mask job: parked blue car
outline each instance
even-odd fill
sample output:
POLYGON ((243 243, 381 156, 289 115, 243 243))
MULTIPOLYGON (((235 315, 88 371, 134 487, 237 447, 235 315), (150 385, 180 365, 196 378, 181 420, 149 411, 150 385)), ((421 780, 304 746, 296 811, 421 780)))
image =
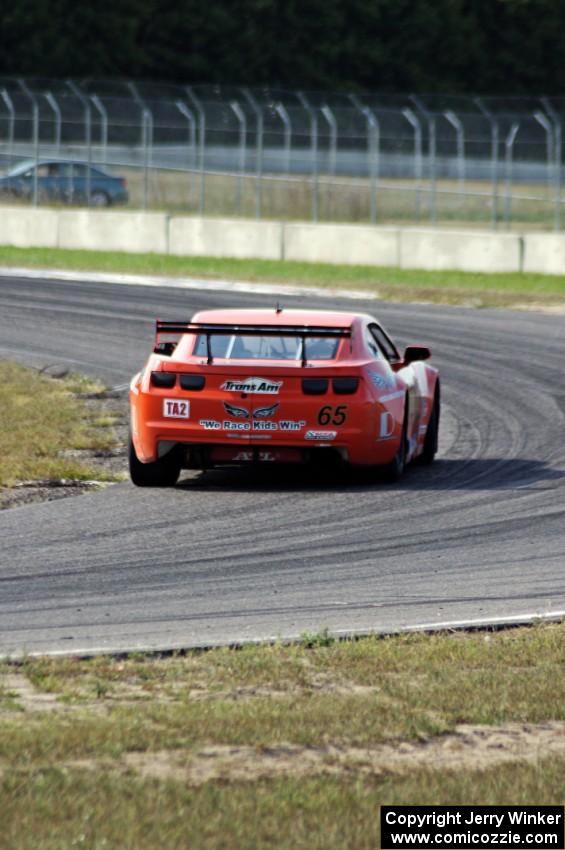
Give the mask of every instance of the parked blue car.
MULTIPOLYGON (((37 190, 39 201, 87 205, 88 171, 90 167, 90 206, 101 207, 127 203, 129 198, 126 179, 108 174, 101 169, 79 161, 50 161, 42 160, 37 163, 37 190)), ((27 160, 18 164, 0 179, 0 196, 29 200, 33 199, 35 161, 27 160)))

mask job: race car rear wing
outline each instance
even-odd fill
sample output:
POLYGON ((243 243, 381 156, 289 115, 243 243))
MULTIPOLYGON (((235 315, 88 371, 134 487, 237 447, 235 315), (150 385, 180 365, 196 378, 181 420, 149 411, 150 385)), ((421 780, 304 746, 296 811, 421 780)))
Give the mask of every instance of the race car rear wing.
POLYGON ((157 319, 156 324, 155 345, 154 352, 164 354, 171 353, 171 342, 160 342, 160 335, 172 335, 179 336, 189 333, 205 335, 206 339, 207 365, 211 365, 213 361, 211 349, 211 335, 272 336, 301 338, 302 343, 301 360, 304 367, 307 362, 305 348, 306 338, 315 337, 341 338, 353 336, 351 326, 338 327, 309 325, 229 324, 203 323, 192 322, 184 323, 165 321, 157 319))

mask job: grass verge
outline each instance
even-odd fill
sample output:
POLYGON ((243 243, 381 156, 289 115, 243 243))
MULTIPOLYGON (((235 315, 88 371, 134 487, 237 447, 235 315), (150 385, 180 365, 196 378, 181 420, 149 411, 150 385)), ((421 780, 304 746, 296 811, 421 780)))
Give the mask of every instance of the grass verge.
POLYGON ((565 277, 536 274, 504 273, 488 274, 452 271, 437 272, 366 266, 357 266, 281 261, 227 259, 203 257, 176 257, 168 255, 50 249, 0 247, 0 265, 127 273, 170 276, 194 276, 211 279, 218 278, 280 283, 332 288, 363 290, 374 293, 385 299, 400 301, 426 301, 438 303, 491 307, 536 306, 565 306, 565 277))
POLYGON ((0 848, 155 848, 313 848, 358 850, 377 847, 378 804, 485 804, 560 803, 565 772, 565 623, 489 634, 412 635, 334 642, 324 635, 305 638, 302 644, 220 649, 161 658, 138 655, 121 658, 98 657, 90 660, 41 658, 0 665, 0 793, 3 803, 0 848))
POLYGON ((112 427, 114 420, 112 415, 100 416, 100 401, 93 404, 88 401, 102 392, 104 387, 88 379, 73 374, 57 379, 38 371, 10 362, 0 362, 0 486, 9 488, 18 482, 60 479, 84 480, 88 479, 111 480, 116 478, 94 463, 83 461, 80 456, 109 449, 117 443, 112 427))

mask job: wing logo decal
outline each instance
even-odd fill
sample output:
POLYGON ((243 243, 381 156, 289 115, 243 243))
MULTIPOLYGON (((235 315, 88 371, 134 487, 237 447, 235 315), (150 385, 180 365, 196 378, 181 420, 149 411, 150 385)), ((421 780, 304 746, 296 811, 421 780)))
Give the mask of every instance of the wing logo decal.
POLYGON ((227 402, 223 402, 224 408, 227 414, 236 418, 253 419, 267 419, 274 415, 280 404, 276 403, 265 407, 255 408, 251 413, 247 408, 233 405, 227 402))
POLYGON ((234 417, 243 418, 249 418, 250 415, 248 410, 246 408, 237 406, 224 402, 224 408, 226 412, 230 415, 234 417))
POLYGON ((264 419, 273 416, 279 405, 278 403, 273 404, 273 405, 266 407, 257 408, 253 410, 252 415, 253 419, 264 419))

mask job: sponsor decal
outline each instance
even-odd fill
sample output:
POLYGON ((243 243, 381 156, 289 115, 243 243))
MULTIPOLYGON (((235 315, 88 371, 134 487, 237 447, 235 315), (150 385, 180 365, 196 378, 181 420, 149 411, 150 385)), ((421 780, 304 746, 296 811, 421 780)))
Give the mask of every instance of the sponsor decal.
POLYGON ((328 441, 334 440, 337 436, 337 431, 310 430, 306 432, 305 436, 305 440, 328 441))
POLYGON ((263 418, 274 414, 279 404, 264 408, 259 408, 252 411, 225 403, 223 404, 228 414, 239 419, 225 419, 221 421, 210 419, 200 419, 199 424, 206 430, 224 430, 228 432, 251 432, 256 433, 267 432, 265 439, 269 438, 267 433, 277 431, 294 432, 302 430, 306 425, 306 420, 287 420, 273 421, 269 419, 263 418))
POLYGON ((243 379, 232 379, 227 380, 221 385, 220 389, 230 392, 241 392, 251 394, 278 394, 283 382, 279 382, 267 379, 254 377, 243 379))
POLYGON ((279 403, 264 407, 250 409, 224 402, 224 408, 227 414, 235 418, 248 421, 223 420, 222 427, 228 431, 239 431, 270 432, 279 430, 284 431, 301 431, 306 425, 306 420, 287 420, 273 421, 268 418, 274 415, 279 407, 279 403))
MULTIPOLYGON (((257 434, 253 433, 253 441, 262 440, 267 440, 272 439, 271 434, 257 434)), ((224 435, 228 438, 241 439, 245 438, 243 434, 237 433, 233 433, 229 432, 224 435)))
POLYGON ((392 415, 388 412, 384 412, 380 414, 380 422, 379 435, 378 439, 382 440, 386 440, 391 438, 393 434, 394 430, 394 419, 392 415))
POLYGON ((189 419, 190 405, 188 400, 167 399, 163 399, 163 417, 170 418, 174 418, 189 419))
POLYGON ((382 396, 379 399, 380 402, 389 402, 405 396, 405 390, 399 390, 398 392, 392 393, 388 395, 382 396))
POLYGON ((378 373, 373 371, 369 371, 369 377, 374 386, 378 389, 392 389, 396 386, 394 376, 384 376, 378 373))

